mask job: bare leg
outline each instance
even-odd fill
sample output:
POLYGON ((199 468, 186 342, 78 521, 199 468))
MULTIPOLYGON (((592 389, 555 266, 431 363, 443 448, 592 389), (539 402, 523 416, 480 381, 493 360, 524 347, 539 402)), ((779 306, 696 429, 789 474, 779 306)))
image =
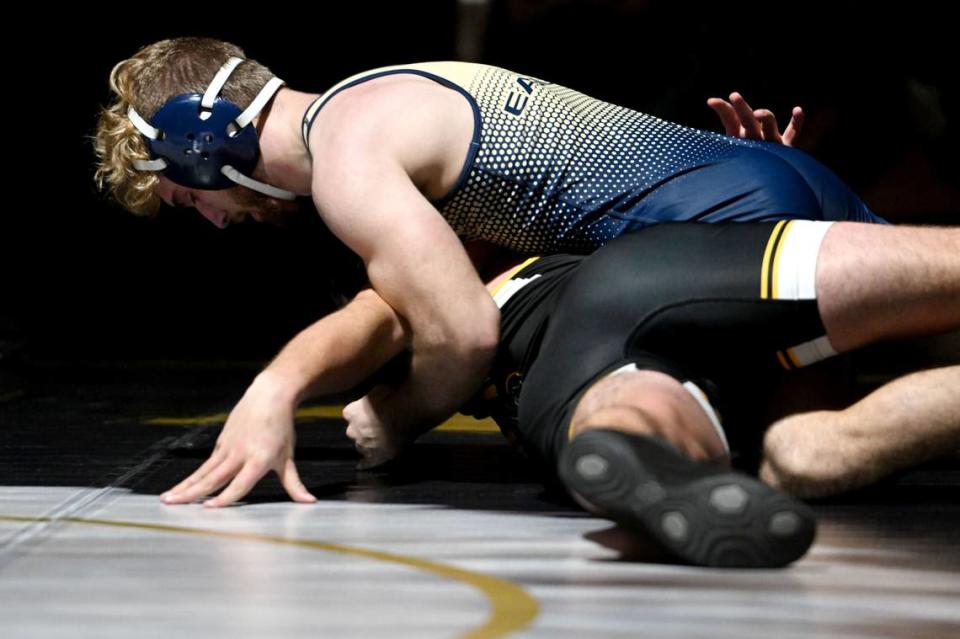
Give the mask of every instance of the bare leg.
POLYGON ((766 434, 760 476, 767 483, 800 497, 821 497, 865 486, 896 471, 957 450, 960 446, 960 366, 951 366, 907 375, 887 384, 846 410, 810 412, 787 417, 773 424, 766 434))
MULTIPOLYGON (((841 353, 878 340, 960 328, 960 228, 891 227, 856 223, 837 223, 828 228, 816 260, 816 285, 818 306, 832 346, 841 353)), ((657 435, 699 462, 724 457, 722 442, 703 410, 681 384, 667 375, 650 371, 635 371, 612 375, 595 382, 579 403, 572 419, 571 437, 594 428, 611 428, 630 433, 657 435)))
POLYGON ((838 352, 848 351, 879 340, 930 334, 960 328, 960 228, 940 227, 898 227, 853 223, 837 223, 826 234, 817 259, 816 286, 819 309, 831 343, 838 352))
MULTIPOLYGON (((960 448, 960 367, 950 367, 904 377, 882 388, 846 410, 813 412, 790 416, 773 423, 766 436, 760 478, 795 495, 806 497, 823 496, 864 486, 896 470, 925 460, 945 447, 960 448)), ((848 351, 878 340, 947 331, 960 327, 960 228, 912 228, 843 223, 832 226, 823 240, 817 260, 816 283, 818 306, 831 343, 837 351, 848 351)))

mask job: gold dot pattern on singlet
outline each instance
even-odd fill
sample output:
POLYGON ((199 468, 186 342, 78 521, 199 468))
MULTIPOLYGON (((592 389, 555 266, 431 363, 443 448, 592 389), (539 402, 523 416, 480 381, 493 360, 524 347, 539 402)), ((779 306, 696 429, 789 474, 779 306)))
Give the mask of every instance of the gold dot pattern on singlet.
POLYGON ((729 156, 740 143, 727 137, 678 125, 652 116, 598 100, 559 85, 546 83, 495 67, 487 67, 477 73, 469 90, 479 108, 482 121, 478 151, 465 181, 440 210, 454 229, 465 238, 486 240, 522 253, 589 252, 622 233, 629 220, 619 213, 657 183, 690 167, 729 156), (524 106, 518 115, 505 106, 524 106))

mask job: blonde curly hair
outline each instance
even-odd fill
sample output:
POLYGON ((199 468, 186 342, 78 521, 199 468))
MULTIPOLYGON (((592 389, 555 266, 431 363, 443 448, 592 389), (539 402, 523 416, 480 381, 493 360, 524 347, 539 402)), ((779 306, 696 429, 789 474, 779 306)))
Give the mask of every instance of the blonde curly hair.
MULTIPOLYGON (((112 69, 109 80, 110 89, 115 95, 114 101, 100 112, 94 143, 97 162, 94 179, 99 190, 105 191, 124 208, 138 215, 152 215, 158 210, 161 202, 154 190, 160 179, 156 172, 140 171, 134 167, 134 160, 149 160, 150 153, 144 138, 128 118, 127 111, 130 105, 148 122, 168 99, 184 93, 203 93, 218 70, 231 57, 247 58, 242 50, 233 44, 210 38, 185 37, 159 41, 141 48, 134 56, 120 62, 112 69)), ((269 69, 253 60, 245 59, 229 78, 220 95, 244 109, 254 99, 260 90, 274 75, 269 69)))

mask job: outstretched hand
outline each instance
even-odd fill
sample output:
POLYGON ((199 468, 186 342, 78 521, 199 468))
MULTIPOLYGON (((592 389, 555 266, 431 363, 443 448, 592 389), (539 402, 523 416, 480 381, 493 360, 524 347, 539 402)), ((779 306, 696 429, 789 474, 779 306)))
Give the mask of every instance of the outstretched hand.
POLYGON ((718 98, 709 98, 707 103, 719 116, 727 135, 748 139, 769 141, 789 146, 793 146, 803 127, 805 116, 801 107, 797 106, 793 108, 790 121, 786 129, 781 134, 775 114, 767 109, 753 109, 738 92, 730 93, 729 101, 718 98))
POLYGON ((190 503, 226 487, 219 495, 203 502, 205 507, 219 507, 231 505, 246 496, 258 482, 270 471, 276 472, 285 490, 295 502, 310 503, 317 501, 300 480, 293 458, 295 438, 294 421, 295 404, 278 391, 277 385, 259 376, 249 388, 230 414, 210 458, 191 475, 161 496, 165 504, 179 504, 190 503))

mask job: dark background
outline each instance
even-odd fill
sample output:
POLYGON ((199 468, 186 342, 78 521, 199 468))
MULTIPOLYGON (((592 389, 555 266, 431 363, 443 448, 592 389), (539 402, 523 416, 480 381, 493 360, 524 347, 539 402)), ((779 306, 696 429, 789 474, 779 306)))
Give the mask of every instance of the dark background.
POLYGON ((957 47, 945 4, 812 3, 783 6, 621 1, 492 1, 485 29, 477 22, 484 10, 435 1, 275 4, 197 12, 197 4, 146 6, 127 16, 119 4, 54 15, 32 15, 8 22, 6 112, 7 197, 0 235, 3 282, 0 305, 0 367, 15 361, 72 362, 167 360, 263 362, 297 331, 330 308, 325 284, 333 266, 319 220, 310 216, 293 231, 247 224, 220 231, 193 211, 167 210, 154 220, 133 217, 105 201, 92 187, 93 157, 90 142, 99 106, 109 99, 106 79, 113 64, 152 40, 179 35, 206 35, 234 41, 297 89, 317 92, 358 71, 382 65, 463 57, 472 49, 458 42, 457 32, 480 32, 477 59, 570 86, 597 97, 693 126, 720 130, 705 98, 739 89, 753 105, 769 107, 785 119, 794 103, 804 105, 809 120, 799 145, 829 165, 855 188, 875 211, 896 222, 960 223, 954 139, 957 127, 957 47))

